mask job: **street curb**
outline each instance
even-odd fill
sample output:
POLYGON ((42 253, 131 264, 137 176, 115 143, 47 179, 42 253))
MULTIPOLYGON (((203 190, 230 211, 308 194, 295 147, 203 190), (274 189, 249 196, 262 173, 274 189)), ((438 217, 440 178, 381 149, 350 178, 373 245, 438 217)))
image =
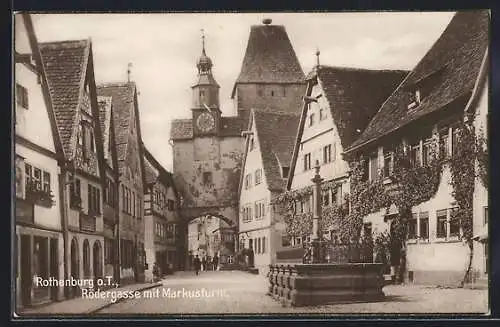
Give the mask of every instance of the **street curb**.
MULTIPOLYGON (((96 313, 115 304, 119 303, 127 299, 123 298, 120 298, 113 302, 109 302, 97 308, 94 308, 85 312, 84 314, 89 315, 95 314, 96 313)), ((158 287, 164 284, 160 283, 156 283, 151 285, 150 285, 137 289, 133 290, 134 292, 138 291, 142 291, 158 287)))

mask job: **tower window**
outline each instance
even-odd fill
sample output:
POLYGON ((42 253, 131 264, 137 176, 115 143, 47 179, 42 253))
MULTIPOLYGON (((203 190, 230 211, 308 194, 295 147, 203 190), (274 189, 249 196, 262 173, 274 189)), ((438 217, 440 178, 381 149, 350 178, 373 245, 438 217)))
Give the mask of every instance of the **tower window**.
POLYGON ((271 91, 271 96, 274 96, 274 91, 271 91))
POLYGON ((205 91, 204 90, 200 90, 200 97, 204 98, 205 96, 205 91))

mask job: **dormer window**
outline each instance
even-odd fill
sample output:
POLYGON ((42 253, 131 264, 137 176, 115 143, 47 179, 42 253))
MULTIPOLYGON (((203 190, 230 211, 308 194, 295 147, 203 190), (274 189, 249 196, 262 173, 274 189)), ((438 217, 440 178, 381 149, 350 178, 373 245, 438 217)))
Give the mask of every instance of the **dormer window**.
POLYGON ((282 167, 282 178, 288 178, 289 172, 289 167, 282 167))
POLYGON ((420 105, 421 101, 421 96, 420 89, 419 91, 418 89, 413 92, 412 92, 409 105, 408 104, 408 109, 412 109, 415 108, 420 105))

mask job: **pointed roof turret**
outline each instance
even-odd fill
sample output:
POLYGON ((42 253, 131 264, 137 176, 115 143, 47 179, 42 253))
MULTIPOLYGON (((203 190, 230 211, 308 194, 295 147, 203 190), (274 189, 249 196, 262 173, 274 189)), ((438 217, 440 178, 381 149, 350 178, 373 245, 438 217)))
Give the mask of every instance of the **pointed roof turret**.
POLYGON ((256 25, 252 26, 241 70, 234 87, 232 96, 234 97, 236 85, 242 83, 303 83, 305 79, 304 73, 293 48, 284 26, 280 25, 272 25, 272 19, 263 19, 263 25, 256 25))
POLYGON ((203 28, 202 31, 202 53, 200 57, 197 62, 198 76, 198 80, 195 86, 202 85, 214 85, 219 87, 218 83, 215 80, 212 73, 212 66, 213 68, 212 60, 207 56, 205 48, 205 36, 203 28))

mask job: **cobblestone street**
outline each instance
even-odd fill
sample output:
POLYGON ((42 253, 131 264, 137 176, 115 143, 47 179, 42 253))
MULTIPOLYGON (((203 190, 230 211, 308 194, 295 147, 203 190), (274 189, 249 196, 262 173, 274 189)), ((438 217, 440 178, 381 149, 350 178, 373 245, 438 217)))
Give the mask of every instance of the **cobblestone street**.
POLYGON ((223 271, 215 272, 201 272, 198 277, 192 272, 180 272, 163 280, 163 286, 158 288, 158 297, 150 298, 141 297, 116 303, 98 312, 97 315, 138 314, 254 314, 267 314, 273 313, 290 314, 300 313, 309 314, 319 313, 324 314, 396 313, 486 313, 488 309, 488 294, 486 290, 452 289, 441 289, 429 286, 388 286, 383 289, 387 299, 381 302, 367 303, 335 304, 322 306, 301 308, 285 308, 265 294, 267 289, 267 281, 264 276, 253 275, 238 271, 223 271), (189 291, 198 291, 202 296, 198 298, 188 296, 195 295, 189 291), (172 297, 174 293, 179 295, 176 299, 172 297), (209 297, 202 294, 214 295, 209 297))

